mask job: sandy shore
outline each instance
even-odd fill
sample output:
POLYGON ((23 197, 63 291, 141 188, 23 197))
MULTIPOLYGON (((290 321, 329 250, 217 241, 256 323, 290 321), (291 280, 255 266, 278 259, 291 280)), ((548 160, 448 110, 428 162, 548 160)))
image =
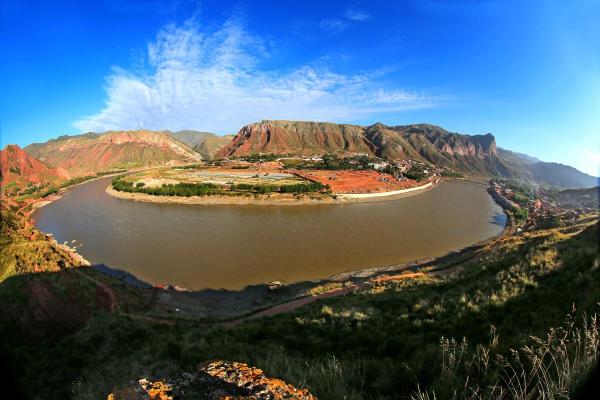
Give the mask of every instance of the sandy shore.
POLYGON ((440 180, 416 187, 388 192, 379 192, 356 194, 342 194, 311 196, 306 194, 302 195, 284 194, 273 194, 242 196, 211 195, 209 196, 193 196, 189 197, 152 195, 144 193, 134 193, 118 191, 112 188, 112 185, 107 186, 106 193, 111 196, 123 199, 137 201, 170 204, 224 205, 307 205, 330 204, 358 203, 393 200, 417 194, 425 190, 433 188, 440 180))
POLYGON ((385 192, 361 193, 356 193, 338 194, 337 196, 343 200, 362 200, 389 199, 399 198, 399 196, 414 192, 417 192, 432 188, 433 186, 439 182, 439 179, 434 182, 429 182, 426 184, 410 188, 403 189, 385 192))

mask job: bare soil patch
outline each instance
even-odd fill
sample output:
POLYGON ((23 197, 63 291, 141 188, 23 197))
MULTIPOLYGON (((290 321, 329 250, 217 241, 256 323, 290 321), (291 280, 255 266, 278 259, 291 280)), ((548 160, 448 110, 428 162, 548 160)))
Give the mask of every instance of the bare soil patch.
POLYGON ((409 179, 403 181, 395 178, 391 175, 372 170, 362 170, 358 171, 342 170, 337 170, 333 171, 329 170, 300 170, 296 171, 297 175, 309 180, 319 182, 330 187, 333 192, 337 194, 344 193, 357 193, 355 194, 387 192, 411 188, 418 186, 422 183, 409 179))

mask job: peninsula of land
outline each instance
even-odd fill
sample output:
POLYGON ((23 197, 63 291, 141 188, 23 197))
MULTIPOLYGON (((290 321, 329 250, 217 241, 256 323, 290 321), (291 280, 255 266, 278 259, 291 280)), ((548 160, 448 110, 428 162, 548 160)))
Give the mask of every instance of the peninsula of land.
POLYGON ((392 163, 357 155, 313 157, 270 156, 230 159, 146 170, 115 178, 106 190, 109 195, 123 199, 161 203, 202 204, 304 205, 309 204, 335 204, 389 200, 412 195, 432 187, 441 180, 441 174, 433 168, 413 162, 392 163))

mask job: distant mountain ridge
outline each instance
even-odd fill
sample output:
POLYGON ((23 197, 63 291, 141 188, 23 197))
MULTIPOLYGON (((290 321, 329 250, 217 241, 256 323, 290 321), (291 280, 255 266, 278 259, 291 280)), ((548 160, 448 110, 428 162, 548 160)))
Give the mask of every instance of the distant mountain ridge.
POLYGON ((535 157, 529 156, 529 155, 505 149, 499 148, 499 154, 505 159, 514 161, 518 163, 533 164, 542 161, 535 157))
POLYGON ((575 208, 600 209, 600 186, 583 189, 570 189, 559 192, 556 196, 557 201, 562 207, 575 208))
POLYGON ((75 174, 81 174, 100 171, 112 168, 128 168, 142 166, 162 165, 171 162, 192 162, 201 160, 201 156, 186 145, 174 139, 166 133, 141 130, 136 131, 112 131, 100 134, 90 133, 74 136, 62 136, 44 143, 36 143, 23 148, 28 154, 53 167, 61 167, 75 174))
POLYGON ((590 175, 584 173, 570 166, 558 163, 550 162, 540 162, 526 165, 532 176, 532 181, 545 186, 551 186, 568 189, 587 188, 593 187, 599 185, 599 179, 590 175))
POLYGON ((211 159, 215 157, 216 153, 233 139, 233 135, 226 135, 222 136, 209 132, 203 132, 191 130, 183 130, 175 132, 165 131, 165 132, 176 140, 185 144, 201 155, 205 159, 211 159))

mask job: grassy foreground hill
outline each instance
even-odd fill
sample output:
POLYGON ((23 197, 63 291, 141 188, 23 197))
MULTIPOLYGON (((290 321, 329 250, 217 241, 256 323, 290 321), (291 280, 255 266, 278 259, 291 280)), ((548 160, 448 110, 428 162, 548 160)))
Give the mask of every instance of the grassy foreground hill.
POLYGON ((598 320, 594 318, 600 298, 600 256, 598 246, 598 214, 582 215, 576 222, 563 227, 498 238, 466 252, 422 265, 420 273, 379 280, 343 297, 323 299, 289 313, 226 325, 214 319, 182 319, 176 316, 149 314, 148 309, 163 292, 130 287, 93 269, 66 263, 70 256, 45 237, 38 237, 42 244, 31 250, 25 245, 36 230, 23 224, 15 210, 3 209, 3 244, 0 256, 4 265, 15 265, 0 284, 0 351, 24 390, 34 398, 102 398, 115 387, 143 377, 168 377, 195 370, 198 364, 215 358, 246 362, 299 387, 305 387, 321 399, 407 398, 412 395, 442 398, 475 398, 502 398, 485 395, 490 390, 515 390, 506 380, 514 369, 530 380, 528 396, 539 399, 542 389, 555 397, 573 395, 598 357, 598 320), (566 363, 558 370, 552 367, 552 357, 566 363), (543 364, 529 362, 531 353, 543 364), (546 365, 543 376, 538 373, 540 365, 546 365))

